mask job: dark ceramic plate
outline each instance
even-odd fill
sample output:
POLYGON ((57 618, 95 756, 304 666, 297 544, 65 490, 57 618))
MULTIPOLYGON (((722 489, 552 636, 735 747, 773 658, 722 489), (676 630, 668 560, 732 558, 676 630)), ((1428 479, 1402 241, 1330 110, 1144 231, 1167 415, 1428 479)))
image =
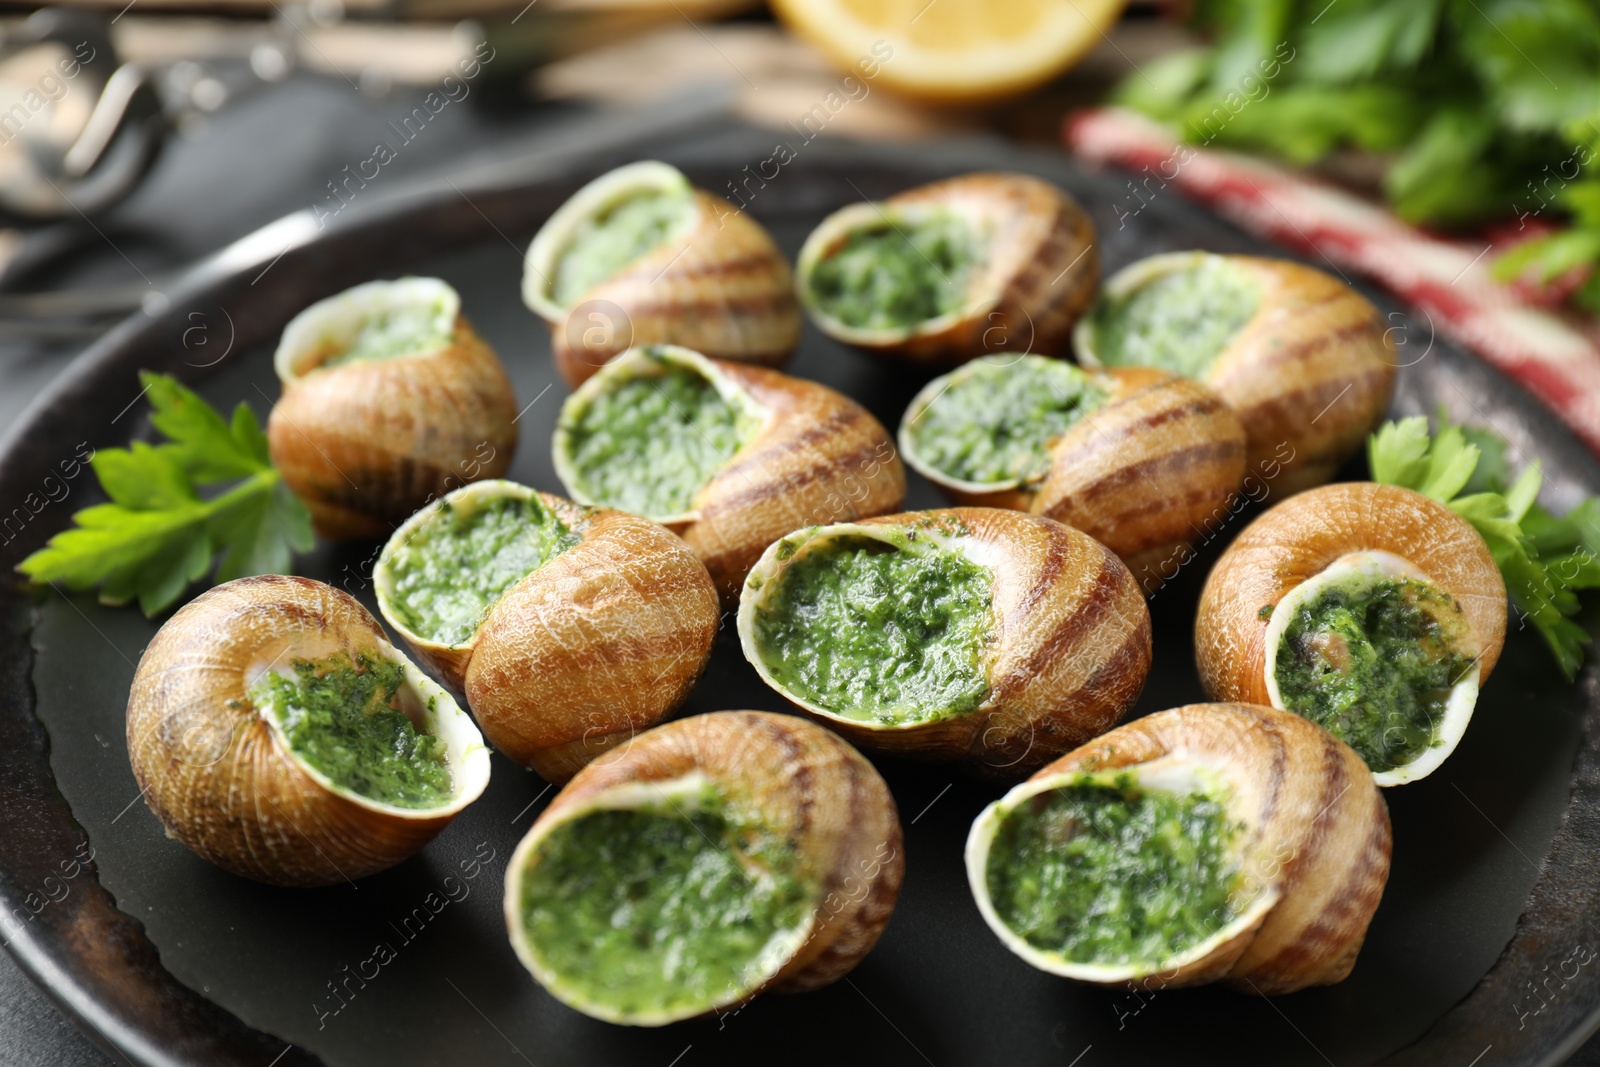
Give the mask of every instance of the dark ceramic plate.
MULTIPOLYGON (((999 790, 933 766, 878 760, 901 807, 909 863, 903 897, 881 944, 848 979, 807 996, 768 996, 723 1019, 641 1031, 593 1022, 550 999, 519 966, 505 938, 499 907, 504 861, 552 792, 535 776, 497 757, 488 793, 411 862, 358 884, 301 892, 256 885, 209 866, 169 839, 141 800, 123 746, 123 709, 135 662, 157 627, 134 611, 7 585, 0 671, 0 890, 10 950, 67 1011, 128 1062, 153 1065, 584 1064, 1097 1064, 1547 1064, 1561 1061, 1595 1028, 1600 997, 1600 708, 1593 671, 1567 685, 1531 632, 1516 629, 1461 748, 1432 778, 1388 793, 1395 834, 1393 875, 1354 973, 1344 984, 1267 1001, 1209 988, 1139 997, 1077 986, 1026 968, 984 928, 965 886, 961 846, 971 819, 999 790)), ((845 203, 977 167, 1007 167, 1044 175, 1070 189, 1095 216, 1107 272, 1143 255, 1182 248, 1264 253, 1258 242, 1168 194, 1128 218, 1124 177, 1082 173, 1058 153, 1028 153, 985 142, 904 149, 812 142, 772 178, 773 135, 739 131, 566 160, 534 174, 490 175, 345 213, 324 232, 302 217, 262 232, 207 265, 162 313, 126 322, 74 363, 10 434, 0 460, 4 568, 8 571, 96 495, 89 474, 62 479, 83 447, 119 444, 144 431, 137 370, 176 372, 223 406, 246 400, 263 416, 277 392, 268 354, 281 326, 307 303, 361 281, 408 272, 441 275, 463 293, 465 312, 507 362, 524 412, 512 478, 558 492, 547 443, 565 387, 554 380, 544 328, 519 302, 520 253, 544 217, 585 180, 626 159, 659 154, 714 191, 737 185, 791 255, 822 214, 845 203)), ((1391 319, 1407 357, 1397 407, 1492 424, 1547 471, 1547 500, 1558 507, 1600 490, 1596 461, 1522 391, 1397 312, 1391 319)), ((1212 559, 1249 515, 1212 534, 1202 554, 1153 600, 1157 657, 1139 712, 1203 699, 1192 667, 1190 627, 1196 594, 1212 559)), ((848 352, 810 331, 789 370, 845 390, 893 427, 924 376, 848 352)), ((725 631, 688 711, 779 707, 725 631)), ((368 574, 375 545, 322 546, 299 567, 371 601, 368 574)), ((913 475, 908 507, 939 505, 933 489, 913 475)))

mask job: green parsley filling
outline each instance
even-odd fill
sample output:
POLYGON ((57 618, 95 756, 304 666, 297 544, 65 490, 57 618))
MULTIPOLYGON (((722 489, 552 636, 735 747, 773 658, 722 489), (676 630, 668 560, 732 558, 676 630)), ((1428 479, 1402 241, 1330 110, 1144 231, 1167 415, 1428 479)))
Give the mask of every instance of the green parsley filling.
POLYGON ((854 329, 894 329, 912 326, 953 312, 965 306, 970 276, 982 258, 980 242, 966 222, 943 213, 920 221, 898 220, 857 230, 811 269, 806 285, 816 306, 832 318, 854 329))
POLYGON ((292 659, 288 672, 266 671, 250 686, 249 697, 256 708, 271 709, 291 750, 338 786, 373 801, 403 808, 432 808, 448 803, 453 797, 453 780, 446 758, 446 743, 440 738, 418 731, 398 703, 405 681, 405 667, 377 654, 340 652, 323 660, 292 659))
POLYGON ((624 199, 600 214, 582 222, 556 260, 550 291, 552 299, 561 307, 569 307, 595 286, 616 274, 678 233, 694 215, 693 193, 688 190, 669 192, 648 190, 624 199))
POLYGON ((457 646, 471 638, 486 613, 509 587, 580 541, 537 497, 504 496, 473 499, 464 507, 442 499, 433 513, 385 556, 394 582, 389 604, 401 622, 415 635, 443 645, 457 646))
POLYGON ((1108 399, 1108 391, 1098 378, 1060 360, 1026 355, 1019 359, 979 360, 951 375, 948 386, 914 417, 907 428, 918 458, 952 479, 974 483, 1039 483, 1049 471, 1052 445, 1064 433, 1108 399))
POLYGON ((349 343, 320 361, 320 367, 333 367, 360 362, 369 362, 432 353, 449 346, 454 340, 454 324, 444 317, 442 300, 430 303, 405 305, 377 309, 364 318, 358 331, 349 343))
POLYGON ((1131 775, 1120 774, 1110 783, 1086 775, 1030 798, 1003 815, 990 848, 985 873, 990 900, 1004 925, 1034 948, 1079 963, 1108 965, 1155 964, 1187 951, 1218 932, 1237 916, 1239 871, 1229 846, 1239 829, 1218 799, 1203 793, 1178 793, 1143 789, 1131 775))
POLYGON ((522 875, 520 916, 531 951, 567 988, 587 1002, 604 1004, 621 1013, 696 1013, 737 1000, 769 977, 792 948, 793 934, 813 913, 815 893, 797 877, 793 845, 714 795, 697 806, 594 811, 558 825, 534 850, 522 875))
POLYGON ((753 638, 769 677, 795 696, 843 718, 889 725, 907 725, 972 712, 988 697, 988 680, 982 659, 992 631, 992 572, 958 551, 915 536, 913 530, 892 543, 861 535, 841 535, 813 545, 775 576, 755 612, 753 638))
POLYGON ((1329 584, 1299 606, 1279 641, 1274 675, 1285 708, 1321 725, 1352 747, 1375 773, 1410 764, 1440 740, 1439 731, 1453 687, 1470 672, 1475 659, 1456 648, 1461 629, 1458 607, 1450 597, 1426 581, 1407 577, 1364 578, 1329 584))
POLYGON ((1223 257, 1206 257, 1195 264, 1160 274, 1123 296, 1102 298, 1092 314, 1096 359, 1105 366, 1149 366, 1196 378, 1201 377, 1256 314, 1261 298, 1259 286, 1242 268, 1223 257))
POLYGON ((578 484, 573 486, 587 501, 660 520, 692 511, 697 493, 759 432, 760 420, 727 400, 707 378, 691 368, 663 361, 658 363, 659 372, 607 380, 604 389, 562 415, 568 453, 578 484))

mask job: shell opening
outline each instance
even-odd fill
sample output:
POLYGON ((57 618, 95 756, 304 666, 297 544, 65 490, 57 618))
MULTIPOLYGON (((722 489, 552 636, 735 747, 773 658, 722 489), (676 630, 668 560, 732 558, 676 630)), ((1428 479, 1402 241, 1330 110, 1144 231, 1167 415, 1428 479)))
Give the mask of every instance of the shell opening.
POLYGON ((902 208, 889 215, 883 205, 862 203, 838 211, 813 232, 800 254, 798 271, 802 299, 815 313, 827 319, 842 339, 869 341, 937 331, 969 310, 982 296, 975 291, 986 281, 989 235, 963 216, 943 207, 902 208))
POLYGON ((383 548, 373 574, 381 613, 408 636, 426 644, 458 647, 470 641, 487 613, 509 588, 579 542, 580 537, 545 505, 534 490, 508 481, 494 480, 463 486, 423 509, 399 528, 383 548))
POLYGON ((1041 970, 1086 981, 1117 982, 1176 970, 1201 960, 1255 924, 1277 900, 1278 890, 1251 874, 1249 829, 1229 811, 1234 793, 1220 770, 1183 757, 1172 756, 1114 771, 1071 771, 1023 783, 985 809, 974 824, 965 850, 969 884, 986 923, 1013 952, 1041 970))
POLYGON ((741 597, 739 631, 746 657, 767 683, 815 713, 883 729, 911 727, 973 712, 989 698, 988 654, 995 630, 992 611, 993 569, 969 537, 913 526, 841 524, 798 531, 773 544, 753 569, 741 597))
POLYGON ((1110 398, 1110 386, 1101 376, 1056 359, 1027 355, 982 358, 929 382, 910 404, 900 429, 901 451, 909 465, 935 482, 975 493, 1040 483, 1049 470, 1053 445, 1066 432, 1110 398))
POLYGON ((481 793, 489 778, 489 755, 478 729, 451 696, 387 643, 370 649, 286 649, 271 662, 256 664, 246 672, 248 698, 270 727, 280 747, 323 787, 365 806, 420 815, 435 815, 462 808, 481 793))
POLYGON ((1424 777, 1444 761, 1459 741, 1474 708, 1480 681, 1478 656, 1460 605, 1407 560, 1385 552, 1371 551, 1345 555, 1285 595, 1273 609, 1265 635, 1265 684, 1272 704, 1320 724, 1352 747, 1373 771, 1378 785, 1396 785, 1424 777))
POLYGON ((1077 327, 1074 344, 1086 364, 1101 366, 1150 366, 1202 380, 1209 369, 1255 316, 1262 303, 1262 287, 1251 273, 1229 256, 1198 252, 1181 252, 1150 257, 1124 269, 1107 282, 1092 311, 1077 327))
POLYGON ((574 499, 583 503, 612 507, 666 523, 692 520, 700 492, 766 426, 771 414, 701 354, 677 346, 657 345, 630 349, 602 368, 563 404, 554 438, 553 457, 558 475, 574 499))
POLYGON ((557 320, 586 293, 658 247, 685 235, 699 219, 692 186, 681 172, 664 163, 649 161, 620 167, 588 183, 554 213, 531 242, 524 263, 523 295, 526 305, 548 319, 557 320))
POLYGON ((461 298, 452 287, 437 278, 407 277, 398 280, 367 282, 315 303, 295 316, 284 330, 274 360, 279 379, 288 382, 317 369, 431 354, 454 343, 461 298))
POLYGON ((527 836, 512 859, 507 879, 506 916, 517 952, 541 984, 568 1005, 599 1019, 637 1025, 656 1025, 696 1016, 746 999, 772 979, 809 936, 820 890, 801 878, 794 842, 699 772, 668 781, 634 781, 607 791, 527 836))

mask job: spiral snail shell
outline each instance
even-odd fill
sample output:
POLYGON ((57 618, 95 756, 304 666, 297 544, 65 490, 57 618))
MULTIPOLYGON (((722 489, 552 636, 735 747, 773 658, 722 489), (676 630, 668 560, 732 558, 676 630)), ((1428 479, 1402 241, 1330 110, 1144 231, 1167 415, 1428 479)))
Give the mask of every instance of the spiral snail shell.
POLYGON ((829 984, 850 971, 873 947, 892 913, 905 868, 901 829, 892 795, 872 765, 837 735, 792 716, 731 710, 690 717, 652 729, 586 767, 555 797, 514 852, 507 870, 504 909, 512 944, 534 977, 554 996, 585 1014, 614 1023, 653 1026, 725 1009, 765 991, 803 992, 829 984))
POLYGON ((522 290, 525 304, 550 324, 556 367, 569 384, 577 386, 617 355, 635 345, 678 343, 723 360, 781 366, 799 343, 802 320, 788 263, 765 230, 740 209, 704 190, 694 189, 684 175, 666 163, 650 161, 622 166, 590 182, 556 211, 536 235, 526 254, 522 290))
POLYGON ((1149 989, 1217 982, 1256 995, 1275 995, 1342 981, 1352 969, 1388 877, 1392 833, 1385 803, 1358 755, 1323 729, 1283 711, 1252 704, 1195 704, 1152 714, 1119 727, 1043 768, 984 810, 972 827, 965 852, 970 887, 985 921, 1008 948, 1037 969, 1107 987, 1139 980, 1149 989))
POLYGON ((1092 302, 1100 271, 1093 226, 1084 210, 1060 188, 1039 178, 1015 173, 981 171, 913 188, 878 203, 855 203, 832 213, 811 233, 800 252, 796 269, 801 299, 819 329, 839 341, 876 353, 920 362, 952 364, 1001 350, 1065 354, 1073 325, 1092 302))
POLYGON ((501 474, 515 451, 517 410, 511 385, 494 352, 461 316, 459 295, 440 279, 413 278, 365 283, 305 308, 285 328, 273 361, 283 390, 270 415, 267 430, 271 458, 289 487, 308 506, 318 535, 334 538, 381 538, 428 500, 464 482, 501 474))
POLYGON ((726 607, 733 607, 749 568, 770 543, 799 526, 878 515, 900 506, 905 492, 904 471, 888 431, 859 404, 826 386, 762 368, 715 360, 678 346, 649 346, 625 352, 582 386, 562 406, 552 447, 555 470, 573 498, 584 503, 610 506, 644 515, 678 532, 707 567, 726 607))
POLYGON ((551 781, 563 782, 592 758, 670 715, 685 700, 706 666, 720 619, 717 600, 705 568, 680 540, 654 522, 623 512, 587 507, 507 481, 494 480, 462 487, 425 508, 396 531, 381 553, 373 574, 380 611, 409 646, 467 700, 482 730, 496 749, 551 781))
POLYGON ((1146 367, 1087 372, 1058 360, 1026 356, 978 359, 929 382, 912 401, 900 425, 899 440, 903 460, 960 504, 1011 508, 1041 514, 1084 531, 1118 553, 1149 595, 1159 589, 1166 566, 1184 555, 1190 540, 1223 522, 1245 471, 1245 433, 1236 415, 1209 389, 1191 380, 1146 367))
POLYGON ((1466 519, 1429 497, 1399 486, 1363 482, 1336 484, 1305 492, 1276 505, 1246 527, 1218 560, 1204 587, 1195 624, 1196 659, 1204 689, 1213 699, 1251 701, 1294 711, 1326 726, 1365 758, 1381 787, 1426 777, 1451 754, 1469 723, 1479 687, 1489 677, 1503 647, 1507 610, 1504 580, 1481 537, 1466 519))
POLYGON ((1249 437, 1248 469, 1271 478, 1275 493, 1288 494, 1325 482, 1359 448, 1387 409, 1399 360, 1378 309, 1347 284, 1310 267, 1284 260, 1191 251, 1161 254, 1131 264, 1109 278, 1093 311, 1078 322, 1072 339, 1080 360, 1088 366, 1149 365, 1194 377, 1211 388, 1237 412, 1249 437))
POLYGON ((738 629, 743 651, 762 679, 798 708, 866 748, 922 758, 959 761, 982 776, 1015 779, 1115 725, 1139 696, 1151 661, 1151 625, 1148 610, 1130 573, 1114 553, 1088 535, 1050 519, 999 509, 952 508, 801 529, 772 544, 751 571, 740 600, 738 629))
POLYGON ((484 790, 490 774, 488 751, 472 721, 445 692, 389 644, 375 619, 346 593, 310 579, 272 575, 236 579, 205 592, 168 619, 140 659, 127 706, 127 745, 143 797, 169 832, 201 857, 236 874, 277 885, 316 886, 354 879, 394 866, 421 848, 484 790))

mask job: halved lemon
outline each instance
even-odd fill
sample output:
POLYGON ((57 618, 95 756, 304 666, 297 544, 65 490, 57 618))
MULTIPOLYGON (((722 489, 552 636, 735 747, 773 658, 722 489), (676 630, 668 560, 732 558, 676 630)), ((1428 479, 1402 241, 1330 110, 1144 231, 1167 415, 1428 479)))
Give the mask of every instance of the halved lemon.
POLYGON ((947 102, 970 102, 1015 94, 1048 81, 1071 66, 1103 38, 1126 4, 1126 0, 772 0, 773 9, 792 29, 824 50, 837 64, 869 81, 918 97, 947 102))

